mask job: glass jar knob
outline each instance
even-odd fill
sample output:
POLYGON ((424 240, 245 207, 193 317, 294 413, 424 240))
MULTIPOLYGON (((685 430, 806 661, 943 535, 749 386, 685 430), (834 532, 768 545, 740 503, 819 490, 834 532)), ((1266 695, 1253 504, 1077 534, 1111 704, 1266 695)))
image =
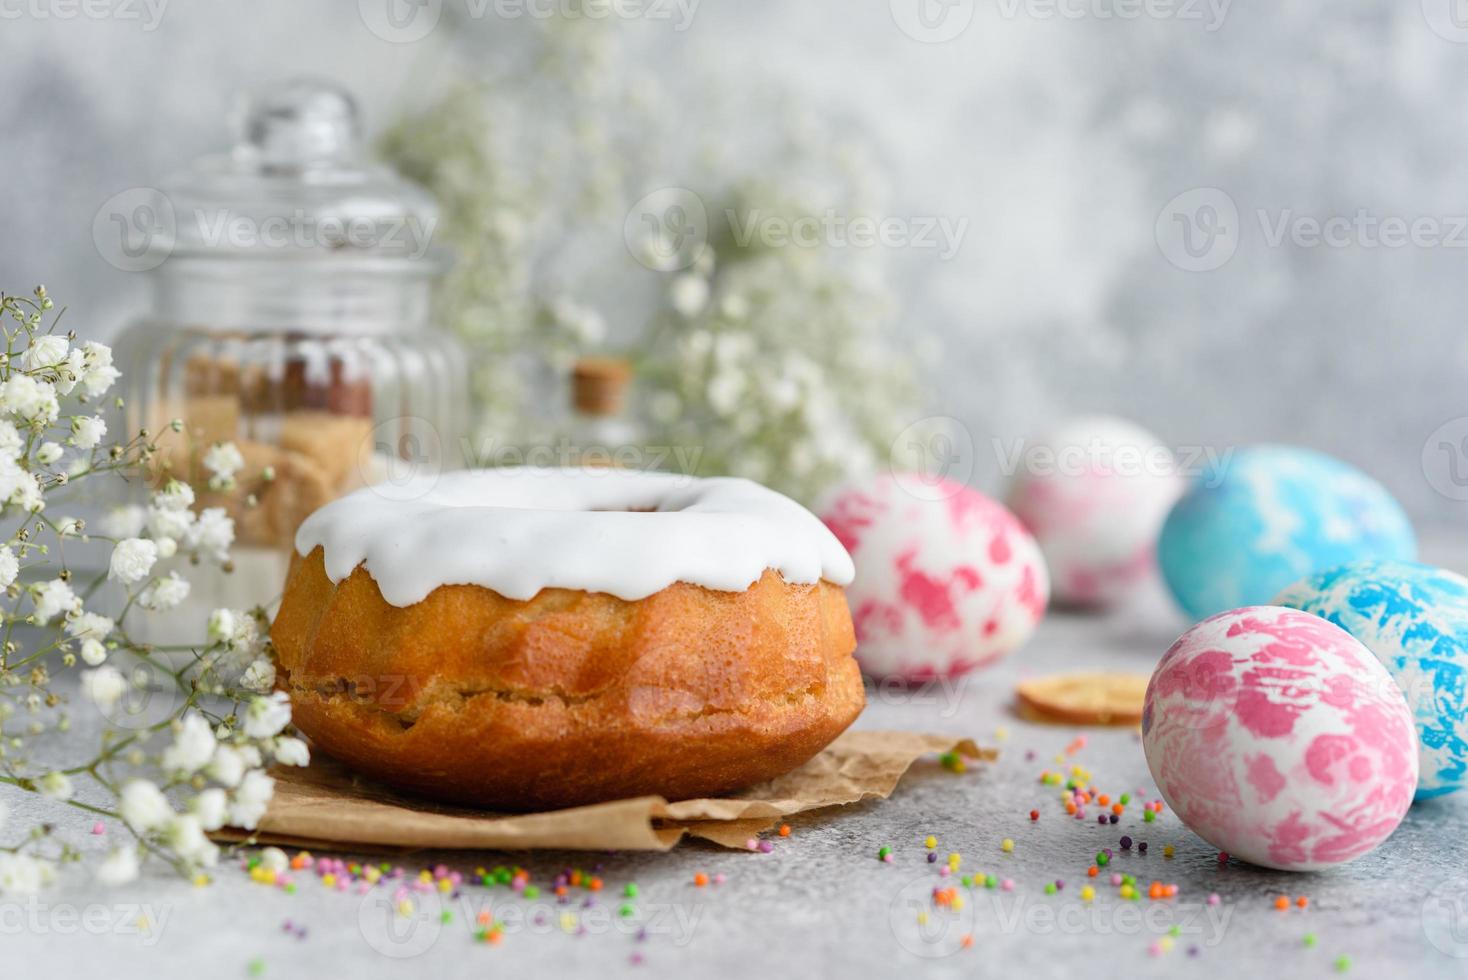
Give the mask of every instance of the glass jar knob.
POLYGON ((279 172, 297 172, 315 167, 344 163, 357 158, 360 141, 360 122, 355 101, 347 91, 329 82, 313 79, 293 79, 276 84, 256 93, 247 105, 242 128, 243 142, 256 154, 263 168, 279 172))

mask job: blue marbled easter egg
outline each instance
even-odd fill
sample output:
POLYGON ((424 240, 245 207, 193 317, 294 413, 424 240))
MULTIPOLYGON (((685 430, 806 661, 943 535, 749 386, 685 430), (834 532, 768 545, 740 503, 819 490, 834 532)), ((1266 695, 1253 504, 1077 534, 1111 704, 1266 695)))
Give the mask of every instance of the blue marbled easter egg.
POLYGON ((1468 781, 1468 577, 1414 562, 1365 560, 1314 574, 1286 588, 1274 603, 1315 614, 1345 629, 1383 662, 1405 694, 1414 713, 1420 744, 1418 800, 1458 790, 1468 781))
POLYGON ((1416 557, 1415 535, 1402 508, 1379 483, 1349 465, 1319 452, 1284 446, 1257 446, 1237 450, 1197 476, 1166 519, 1158 544, 1159 564, 1170 590, 1184 610, 1198 620, 1229 609, 1269 603, 1280 590, 1306 575, 1356 560, 1369 558, 1410 560, 1416 557))

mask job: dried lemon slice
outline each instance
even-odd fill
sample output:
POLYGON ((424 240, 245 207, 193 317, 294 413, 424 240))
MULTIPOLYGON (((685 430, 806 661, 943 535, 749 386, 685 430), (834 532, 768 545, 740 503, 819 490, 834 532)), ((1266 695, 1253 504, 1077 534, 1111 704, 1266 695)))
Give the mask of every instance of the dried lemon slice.
POLYGON ((1074 673, 1029 679, 1018 684, 1017 696, 1021 706, 1033 720, 1074 724, 1133 725, 1140 722, 1149 675, 1125 673, 1074 673))

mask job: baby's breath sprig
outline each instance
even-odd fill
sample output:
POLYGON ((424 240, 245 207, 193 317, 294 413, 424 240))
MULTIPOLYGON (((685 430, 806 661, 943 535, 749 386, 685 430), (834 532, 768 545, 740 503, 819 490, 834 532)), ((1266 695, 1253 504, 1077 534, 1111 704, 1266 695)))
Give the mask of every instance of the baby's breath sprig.
MULTIPOLYGON (((159 647, 134 638, 138 618, 172 610, 188 597, 191 583, 179 570, 206 563, 228 568, 235 526, 223 508, 197 508, 192 487, 172 479, 151 493, 148 503, 116 507, 94 531, 83 520, 48 513, 48 496, 87 479, 154 483, 155 434, 142 430, 110 444, 105 417, 93 409, 119 379, 108 346, 58 331, 60 316, 43 286, 26 296, 0 295, 0 563, 0 783, 123 826, 130 841, 110 851, 94 870, 100 881, 117 884, 137 876, 142 859, 153 854, 186 875, 199 875, 218 861, 219 850, 207 835, 225 825, 254 829, 274 792, 267 764, 305 765, 307 745, 289 733, 290 709, 285 695, 274 691, 275 671, 264 610, 215 610, 198 644, 159 647), (80 583, 68 561, 67 546, 111 547, 107 567, 80 583), (79 709, 101 716, 76 725, 79 709)), ((4 805, 0 803, 0 894, 34 892, 56 877, 59 865, 83 861, 85 852, 45 824, 6 833, 4 805)), ((203 457, 212 486, 228 486, 241 463, 236 447, 223 442, 203 457)))

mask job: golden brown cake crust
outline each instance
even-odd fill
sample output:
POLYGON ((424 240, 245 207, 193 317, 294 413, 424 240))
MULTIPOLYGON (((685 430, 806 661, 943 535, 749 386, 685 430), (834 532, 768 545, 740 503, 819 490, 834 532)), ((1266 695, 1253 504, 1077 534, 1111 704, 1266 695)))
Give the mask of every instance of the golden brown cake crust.
POLYGON ((771 570, 744 593, 721 592, 679 582, 638 602, 574 590, 546 589, 528 601, 512 601, 478 585, 442 585, 412 607, 389 606, 369 573, 361 566, 339 584, 329 582, 320 548, 294 560, 271 635, 279 658, 279 684, 292 698, 294 722, 318 748, 384 783, 425 796, 507 810, 554 808, 647 794, 679 799, 729 792, 789 771, 819 752, 857 717, 865 702, 844 590, 828 582, 794 586, 771 570))

